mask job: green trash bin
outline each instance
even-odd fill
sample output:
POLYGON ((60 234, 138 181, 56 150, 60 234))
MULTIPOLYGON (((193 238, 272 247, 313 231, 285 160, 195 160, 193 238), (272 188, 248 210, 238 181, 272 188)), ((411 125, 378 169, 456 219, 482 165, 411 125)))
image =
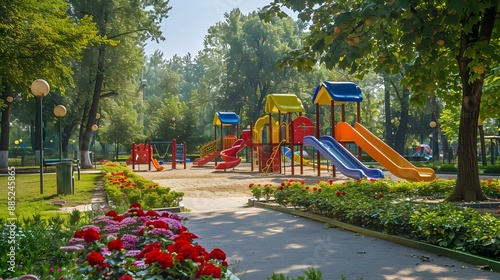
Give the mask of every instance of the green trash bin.
POLYGON ((73 166, 72 162, 61 162, 56 165, 56 174, 57 194, 74 194, 73 177, 73 166))

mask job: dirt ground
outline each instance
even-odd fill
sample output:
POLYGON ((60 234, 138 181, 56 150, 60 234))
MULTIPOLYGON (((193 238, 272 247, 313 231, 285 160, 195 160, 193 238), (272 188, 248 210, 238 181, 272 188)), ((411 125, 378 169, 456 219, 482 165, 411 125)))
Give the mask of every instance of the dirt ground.
POLYGON ((171 169, 171 165, 164 165, 165 169, 161 171, 152 170, 147 172, 147 165, 140 166, 140 172, 136 166, 136 173, 163 186, 169 187, 173 190, 183 192, 185 198, 210 198, 233 197, 252 197, 249 187, 251 183, 264 185, 265 184, 280 185, 284 180, 291 179, 299 180, 303 181, 307 184, 312 184, 321 180, 328 180, 343 181, 348 178, 337 172, 335 179, 332 175, 332 171, 321 170, 321 176, 318 177, 317 169, 310 167, 303 167, 303 174, 300 174, 300 166, 295 166, 294 175, 292 175, 291 167, 287 167, 282 173, 270 173, 266 174, 258 171, 258 166, 252 171, 249 163, 242 163, 235 168, 227 171, 221 170, 216 170, 213 162, 200 167, 188 163, 185 170, 183 164, 177 164, 177 169, 171 169))

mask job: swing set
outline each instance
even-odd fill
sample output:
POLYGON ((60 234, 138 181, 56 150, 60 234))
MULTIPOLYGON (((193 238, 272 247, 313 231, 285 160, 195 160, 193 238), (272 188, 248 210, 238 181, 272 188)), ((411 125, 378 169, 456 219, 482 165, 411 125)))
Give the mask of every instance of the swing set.
POLYGON ((177 162, 181 162, 184 163, 184 169, 186 169, 186 143, 178 144, 174 138, 172 141, 153 141, 149 140, 148 143, 144 144, 142 143, 138 145, 132 142, 131 156, 126 161, 127 165, 132 164, 132 168, 135 172, 135 165, 144 164, 148 164, 148 170, 151 170, 151 163, 155 167, 158 172, 164 169, 163 163, 168 161, 164 160, 168 158, 169 152, 169 148, 172 148, 170 157, 172 169, 176 169, 177 162), (165 153, 161 154, 159 152, 158 145, 167 145, 165 153), (159 161, 153 158, 153 150, 155 150, 157 155, 158 155, 159 161))

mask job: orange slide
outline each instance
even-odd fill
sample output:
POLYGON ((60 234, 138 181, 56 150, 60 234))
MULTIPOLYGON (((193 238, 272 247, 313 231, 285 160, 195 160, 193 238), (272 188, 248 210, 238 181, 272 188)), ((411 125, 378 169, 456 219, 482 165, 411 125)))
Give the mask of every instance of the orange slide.
POLYGON ((154 158, 150 161, 154 164, 152 165, 158 170, 156 171, 161 171, 165 168, 163 166, 159 164, 159 162, 155 159, 154 158))
POLYGON ((335 128, 335 139, 340 142, 354 142, 375 160, 378 162, 394 175, 409 181, 431 181, 435 179, 435 173, 433 169, 429 168, 417 168, 402 156, 360 124, 356 122, 354 127, 345 122, 339 122, 335 128))
POLYGON ((135 160, 133 161, 137 164, 143 164, 148 163, 148 157, 150 158, 149 159, 153 164, 157 171, 162 171, 164 168, 157 160, 151 157, 150 153, 150 149, 149 145, 141 143, 141 144, 137 145, 134 152, 132 150, 131 152, 131 156, 126 160, 126 164, 128 165, 132 163, 132 156, 134 153, 135 160))

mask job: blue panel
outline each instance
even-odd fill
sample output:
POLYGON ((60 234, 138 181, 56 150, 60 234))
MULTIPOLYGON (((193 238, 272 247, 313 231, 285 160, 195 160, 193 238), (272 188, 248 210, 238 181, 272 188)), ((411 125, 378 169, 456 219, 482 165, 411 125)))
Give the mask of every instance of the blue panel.
POLYGON ((314 101, 316 98, 318 93, 320 92, 321 88, 325 88, 330 96, 334 101, 345 102, 361 102, 363 99, 362 95, 361 90, 355 83, 349 82, 333 82, 325 81, 319 85, 316 89, 313 99, 314 101))
POLYGON ((216 113, 220 121, 220 123, 230 125, 235 125, 239 124, 240 120, 240 116, 232 112, 218 112, 216 113))
POLYGON ((384 174, 381 170, 368 168, 355 158, 352 154, 333 138, 330 136, 323 136, 318 140, 312 136, 306 136, 304 139, 304 145, 311 146, 315 148, 327 159, 331 161, 345 176, 357 179, 364 178, 383 178, 384 174))

